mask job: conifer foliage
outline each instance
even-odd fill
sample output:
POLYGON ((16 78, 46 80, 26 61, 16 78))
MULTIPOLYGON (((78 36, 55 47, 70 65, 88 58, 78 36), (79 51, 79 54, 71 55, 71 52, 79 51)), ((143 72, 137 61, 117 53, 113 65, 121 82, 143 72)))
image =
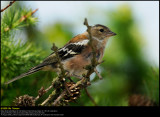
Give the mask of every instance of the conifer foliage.
POLYGON ((26 27, 33 25, 35 25, 37 21, 37 19, 38 18, 34 17, 34 14, 37 10, 38 9, 34 10, 27 8, 21 7, 17 4, 15 2, 15 4, 9 7, 2 12, 1 13, 1 59, 1 99, 3 99, 7 97, 7 95, 5 95, 5 90, 8 86, 9 89, 14 87, 4 85, 4 81, 5 82, 13 78, 14 77, 19 75, 34 65, 38 64, 42 59, 39 53, 40 50, 37 48, 33 47, 31 43, 25 42, 25 41, 22 42, 23 39, 24 41, 23 31, 26 27))

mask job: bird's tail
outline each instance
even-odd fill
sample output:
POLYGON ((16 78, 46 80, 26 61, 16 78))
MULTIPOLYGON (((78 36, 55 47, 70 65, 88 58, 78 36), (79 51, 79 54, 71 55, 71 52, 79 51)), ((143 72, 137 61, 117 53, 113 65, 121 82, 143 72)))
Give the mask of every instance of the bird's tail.
POLYGON ((39 71, 44 67, 39 65, 38 66, 31 68, 28 72, 24 73, 19 76, 16 77, 11 80, 10 80, 4 84, 9 84, 24 77, 32 74, 39 71))

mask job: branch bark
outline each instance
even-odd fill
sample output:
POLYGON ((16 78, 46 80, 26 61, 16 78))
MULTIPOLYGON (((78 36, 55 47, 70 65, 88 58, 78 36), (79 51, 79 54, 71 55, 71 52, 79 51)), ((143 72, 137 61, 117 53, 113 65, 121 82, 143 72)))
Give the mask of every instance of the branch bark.
POLYGON ((1 13, 2 12, 8 8, 14 3, 15 3, 15 0, 11 2, 10 1, 9 6, 8 4, 5 8, 1 9, 1 13))

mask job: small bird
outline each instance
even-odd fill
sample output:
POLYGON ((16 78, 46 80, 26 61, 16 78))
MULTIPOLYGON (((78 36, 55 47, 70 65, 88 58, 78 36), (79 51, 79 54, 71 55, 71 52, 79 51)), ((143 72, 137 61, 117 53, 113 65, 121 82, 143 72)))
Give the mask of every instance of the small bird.
MULTIPOLYGON (((74 37, 65 45, 62 48, 58 49, 58 54, 60 58, 62 63, 65 70, 69 72, 70 75, 72 75, 81 77, 83 73, 84 74, 88 72, 86 71, 88 70, 84 69, 85 66, 91 64, 91 60, 93 56, 92 48, 91 47, 88 42, 89 42, 89 35, 87 31, 74 37)), ((91 31, 92 39, 93 39, 92 44, 95 49, 96 56, 96 60, 99 62, 101 61, 103 56, 107 41, 108 41, 109 37, 116 35, 116 33, 112 32, 109 28, 103 25, 97 24, 91 27, 91 31)), ((41 70, 44 71, 53 71, 59 73, 60 69, 59 69, 57 61, 55 52, 53 52, 46 58, 45 58, 43 62, 36 66, 28 70, 28 72, 22 74, 5 83, 6 84, 8 84, 12 82, 22 78, 26 76, 30 75, 41 70)))

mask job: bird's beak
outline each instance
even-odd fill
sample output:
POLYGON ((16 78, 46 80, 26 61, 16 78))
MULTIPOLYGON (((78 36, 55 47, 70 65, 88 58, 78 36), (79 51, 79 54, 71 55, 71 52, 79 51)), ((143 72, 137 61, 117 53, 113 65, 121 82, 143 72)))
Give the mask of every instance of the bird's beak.
POLYGON ((113 36, 117 35, 117 34, 111 31, 106 35, 109 36, 113 36))

